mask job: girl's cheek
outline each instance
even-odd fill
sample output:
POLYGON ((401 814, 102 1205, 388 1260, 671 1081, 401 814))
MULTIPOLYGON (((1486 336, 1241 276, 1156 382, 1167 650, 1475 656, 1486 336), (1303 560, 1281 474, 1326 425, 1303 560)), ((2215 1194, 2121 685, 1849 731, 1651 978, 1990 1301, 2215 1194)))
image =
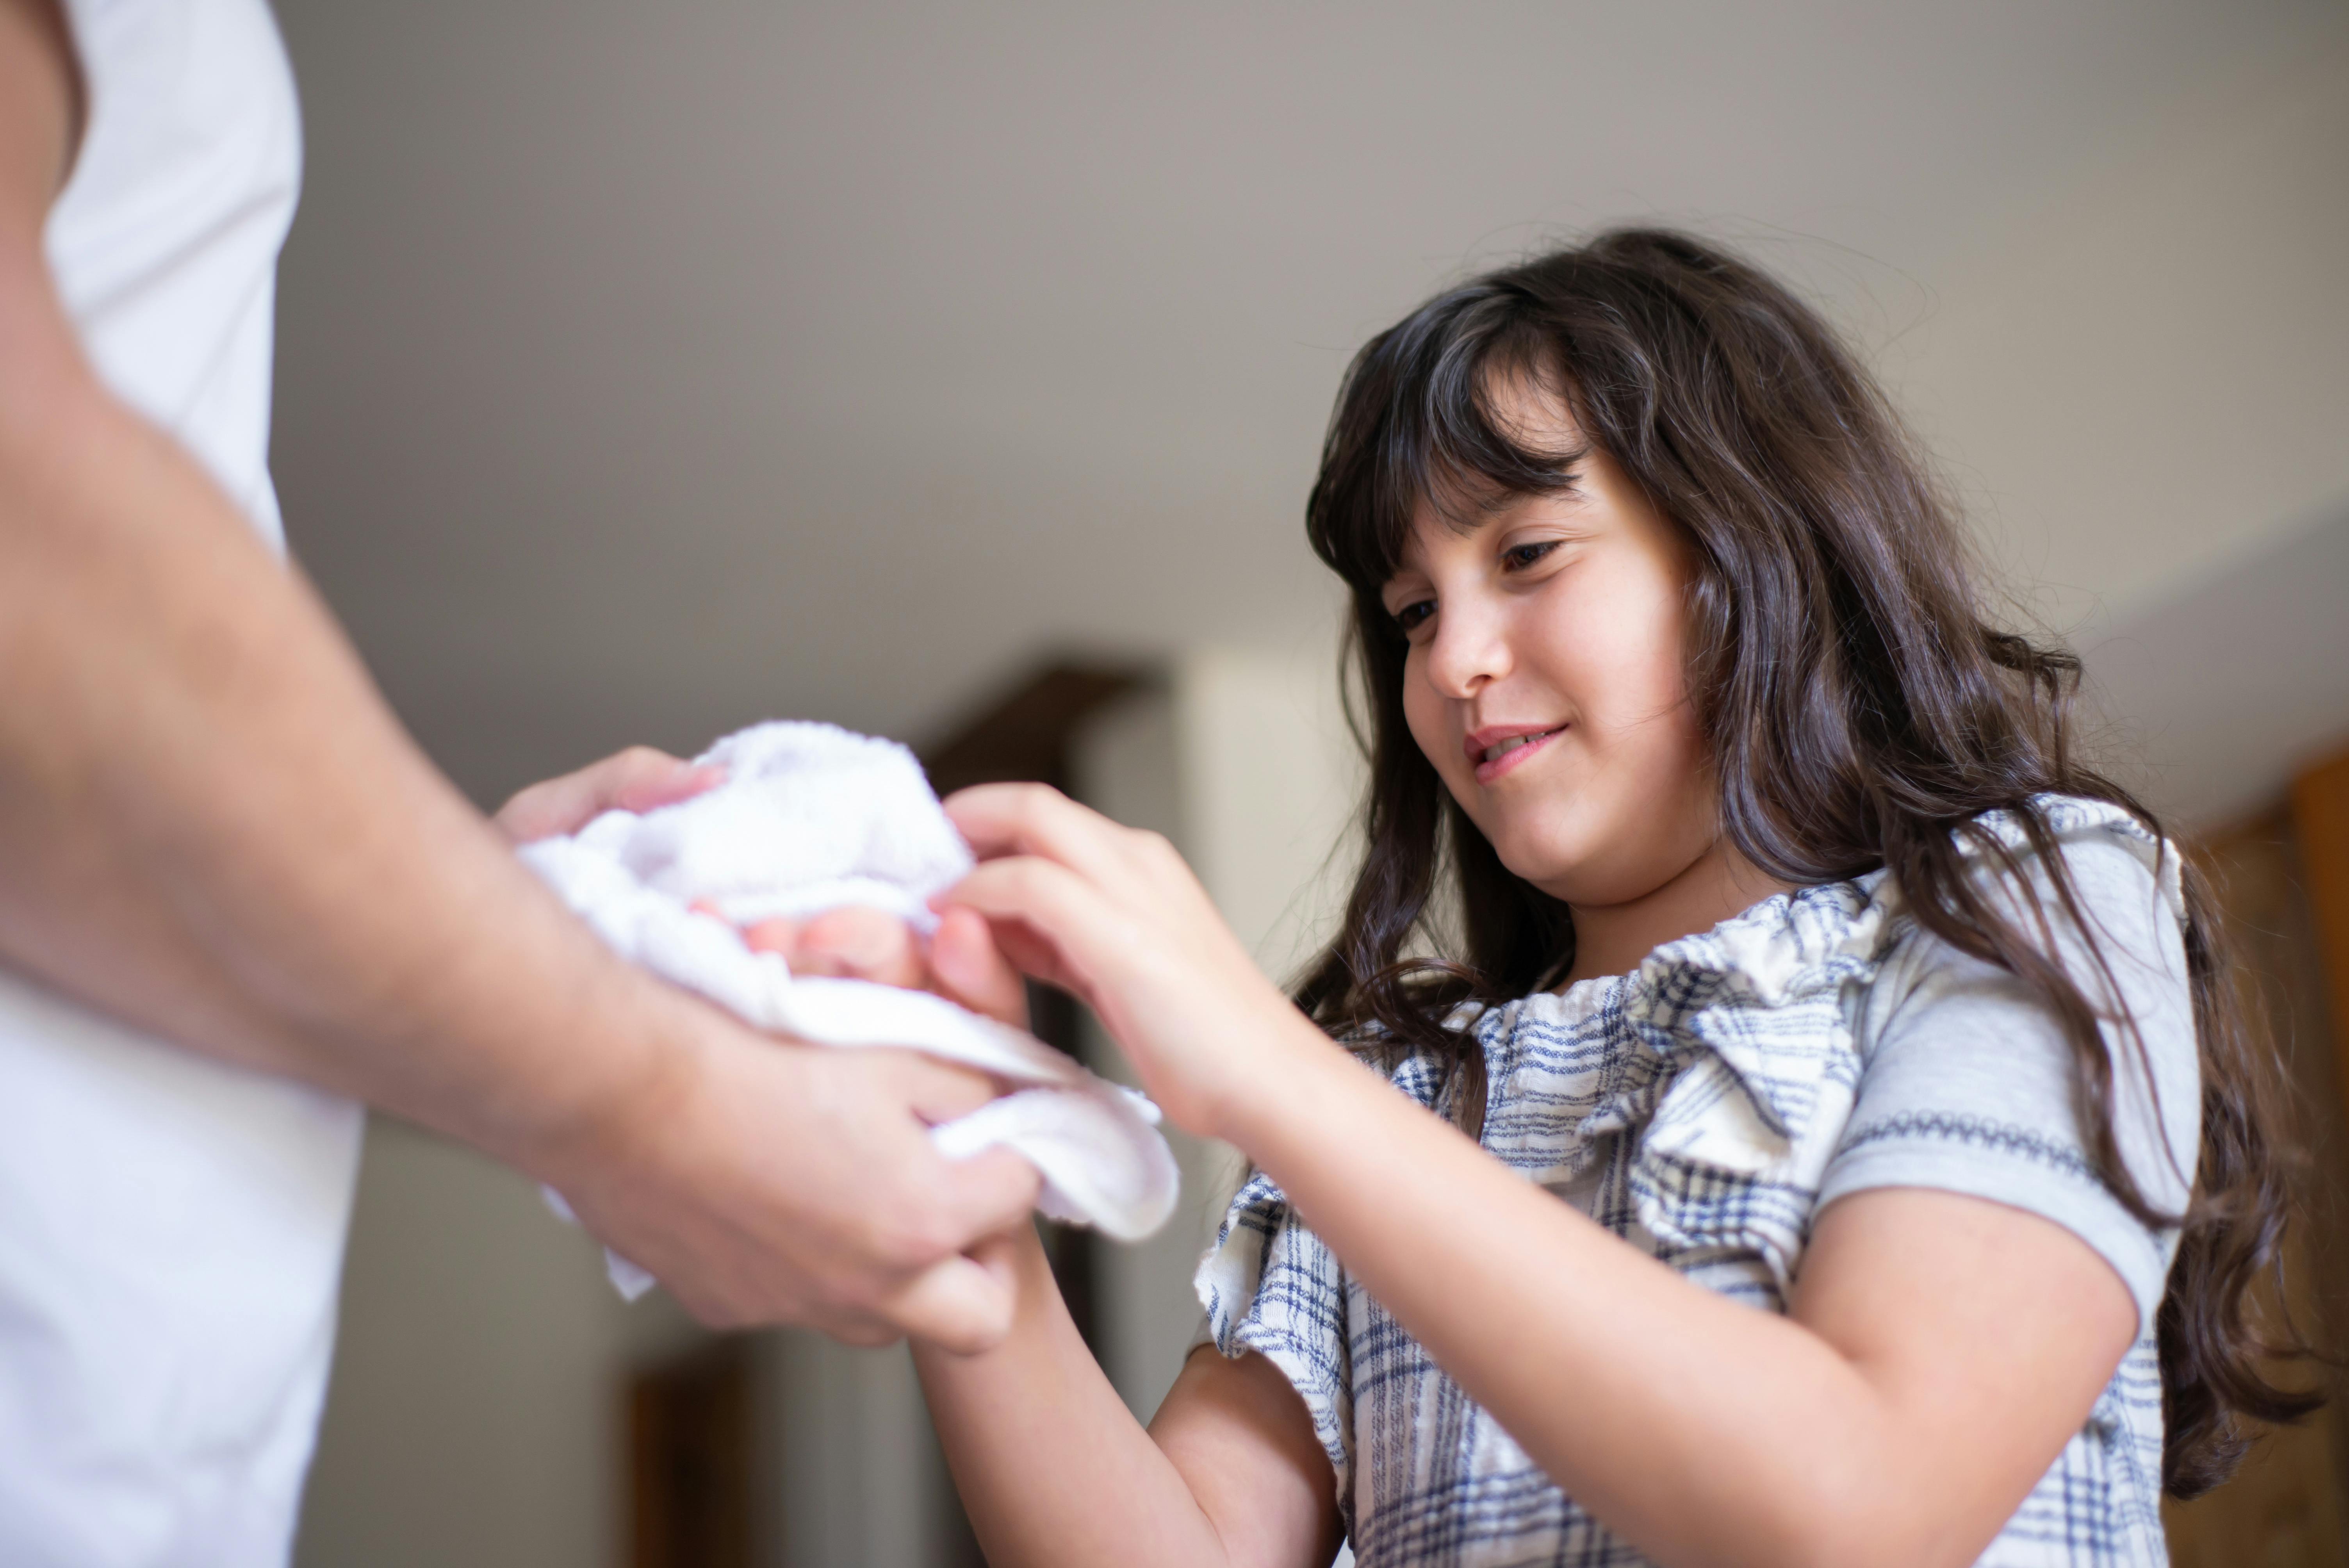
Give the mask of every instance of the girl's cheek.
POLYGON ((1448 777, 1441 742, 1444 727, 1443 700, 1428 688, 1423 676, 1422 649, 1413 647, 1406 662, 1403 676, 1402 703, 1406 725, 1415 743, 1441 776, 1448 777))

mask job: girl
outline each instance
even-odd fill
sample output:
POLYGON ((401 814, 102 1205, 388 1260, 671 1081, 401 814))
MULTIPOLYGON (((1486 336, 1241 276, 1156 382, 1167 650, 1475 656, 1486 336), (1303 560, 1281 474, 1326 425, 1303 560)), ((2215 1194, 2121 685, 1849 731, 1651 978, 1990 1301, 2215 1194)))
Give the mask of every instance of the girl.
POLYGON ((1364 860, 1340 935, 1290 1003, 1260 978, 1172 850, 1034 786, 984 787, 948 803, 986 862, 950 898, 986 917, 1015 963, 1089 1001, 1177 1124, 1237 1144, 1255 1164, 1198 1275, 1208 1330, 1146 1433, 1078 1341, 1028 1230, 997 1244, 1024 1289, 1009 1339, 976 1357, 917 1346, 917 1362, 973 1523, 996 1564, 1326 1565, 1343 1534, 1363 1564, 2163 1563, 2160 1492, 2191 1495, 2224 1478, 2241 1447, 2240 1418, 2288 1418, 2313 1404, 2262 1379, 2244 1294, 2274 1249, 2282 1210, 2251 1041, 2227 984, 2208 896, 2148 813, 2070 754, 2064 718, 2076 663, 1985 623, 1945 503, 1870 379, 1817 316, 1751 265, 1680 234, 1620 231, 1444 293, 1367 346, 1345 380, 1308 513, 1315 550, 1350 584, 1371 768, 1364 860))

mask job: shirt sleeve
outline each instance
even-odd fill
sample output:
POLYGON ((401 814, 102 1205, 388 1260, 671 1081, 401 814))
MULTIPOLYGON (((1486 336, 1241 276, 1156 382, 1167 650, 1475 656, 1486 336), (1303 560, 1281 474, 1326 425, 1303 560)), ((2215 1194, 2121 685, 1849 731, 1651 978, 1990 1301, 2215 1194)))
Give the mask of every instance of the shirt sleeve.
POLYGON ((1338 1503, 1351 1522, 1352 1463, 1350 1364, 1341 1264, 1320 1239, 1299 1222, 1278 1184, 1257 1171, 1236 1193, 1213 1246, 1199 1266, 1195 1284, 1206 1316, 1203 1340, 1211 1341, 1221 1355, 1234 1359, 1253 1349, 1270 1360, 1299 1391, 1333 1469, 1338 1503))
MULTIPOLYGON (((1866 1065, 1850 1123, 1821 1184, 1819 1208, 1853 1192, 1888 1187, 1926 1187, 1989 1199, 2042 1216, 2075 1233, 2118 1272, 2139 1306, 2141 1333, 2150 1331, 2178 1243, 2175 1226, 2149 1226, 2132 1215, 2100 1178, 2089 1154, 2073 1085, 2072 1051, 2055 1017, 2018 978, 1919 929, 1903 938, 1858 1007, 1857 1030, 1866 1065)), ((2062 841, 2064 861, 2103 967, 2064 915, 2043 865, 2029 866, 2066 972, 2106 1018, 2102 1030, 2114 1064, 2115 1130, 2121 1156, 2145 1199, 2158 1213, 2178 1214, 2189 1197, 2199 1138, 2199 1058, 2179 922, 2160 883, 2158 851, 2106 829, 2088 829, 2062 841)), ((2028 905, 2010 892, 2005 912, 2034 929, 2028 905)))

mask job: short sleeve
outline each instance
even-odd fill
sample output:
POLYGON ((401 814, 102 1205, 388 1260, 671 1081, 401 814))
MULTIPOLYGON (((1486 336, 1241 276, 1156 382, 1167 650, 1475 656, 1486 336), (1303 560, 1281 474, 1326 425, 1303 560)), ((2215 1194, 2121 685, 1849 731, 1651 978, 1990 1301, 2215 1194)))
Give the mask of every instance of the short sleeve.
MULTIPOLYGON (((2055 1017, 2018 978, 1917 928, 1901 939, 1859 1006, 1857 1034, 1866 1063, 1848 1127, 1823 1178, 1819 1207, 1857 1191, 1902 1186, 1946 1190, 2005 1203, 2065 1226, 2105 1258, 2128 1285, 2149 1332, 2177 1247, 2176 1228, 2147 1225, 2131 1214, 2096 1173, 2074 1096, 2071 1049, 2055 1017)), ((2109 827, 2092 827, 2062 839, 2065 864, 2104 968, 2063 913, 2044 868, 2033 868, 2065 970, 2106 1019, 2102 1028, 2115 1067, 2113 1097, 2117 1146, 2130 1173, 2157 1213, 2178 1214, 2189 1198, 2199 1138, 2199 1074, 2193 1012, 2167 849, 2109 827), (2116 1019, 2135 1020, 2135 1040, 2116 1019)), ((2010 894, 2006 911, 2033 927, 2027 907, 2010 894)))
POLYGON ((1237 1191, 1194 1282, 1206 1317, 1207 1336, 1221 1355, 1235 1359, 1251 1349, 1267 1357, 1299 1390, 1335 1473, 1337 1501, 1345 1511, 1352 1495, 1351 1389, 1344 1280, 1340 1264, 1322 1241, 1298 1221, 1278 1184, 1257 1171, 1237 1191))

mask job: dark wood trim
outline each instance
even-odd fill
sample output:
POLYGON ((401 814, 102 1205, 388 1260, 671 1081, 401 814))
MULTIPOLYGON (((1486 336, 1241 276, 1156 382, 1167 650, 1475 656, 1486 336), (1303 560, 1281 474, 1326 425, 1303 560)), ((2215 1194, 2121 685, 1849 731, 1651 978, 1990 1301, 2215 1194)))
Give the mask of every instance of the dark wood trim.
MULTIPOLYGON (((1067 790, 1072 786, 1072 743, 1082 723, 1103 707, 1143 686, 1147 676, 1136 667, 1070 659, 1046 661, 920 755, 939 795, 980 783, 1033 781, 1067 790)), ((1048 1254, 1072 1321, 1086 1345, 1098 1348, 1095 1238, 1091 1230, 1049 1223, 1042 1227, 1048 1254)), ((1030 985, 1031 1028, 1038 1037, 1073 1057, 1081 1054, 1080 1007, 1073 998, 1042 985, 1030 985)))
POLYGON ((1085 717, 1143 684, 1144 673, 1136 667, 1069 660, 1045 662, 971 717, 919 754, 939 795, 982 782, 1040 781, 1068 789, 1071 741, 1085 717))
POLYGON ((2294 781, 2291 800, 2292 825, 2301 852, 2304 889, 2316 930, 2331 1006, 2337 1077, 2343 1089, 2345 1110, 2349 1110, 2349 752, 2344 752, 2303 771, 2294 781))
POLYGON ((633 1568, 753 1568, 755 1469, 751 1349, 747 1339, 734 1336, 713 1338, 667 1360, 631 1374, 626 1393, 630 1489, 629 1559, 633 1568))

